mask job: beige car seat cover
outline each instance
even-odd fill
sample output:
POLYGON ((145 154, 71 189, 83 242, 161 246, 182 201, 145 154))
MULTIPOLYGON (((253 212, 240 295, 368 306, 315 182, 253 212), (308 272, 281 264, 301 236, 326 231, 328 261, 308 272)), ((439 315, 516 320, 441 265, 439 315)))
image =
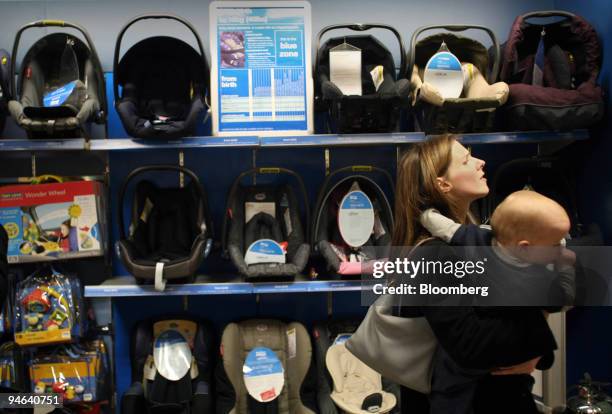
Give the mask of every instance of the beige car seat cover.
POLYGON ((345 412, 352 414, 371 413, 385 413, 390 411, 397 403, 395 396, 382 390, 382 383, 380 374, 370 368, 348 351, 343 343, 331 346, 326 355, 326 364, 334 385, 331 397, 334 402, 345 412), (380 394, 382 398, 382 405, 377 409, 373 407, 370 411, 362 409, 364 404, 364 400, 373 394, 380 394))

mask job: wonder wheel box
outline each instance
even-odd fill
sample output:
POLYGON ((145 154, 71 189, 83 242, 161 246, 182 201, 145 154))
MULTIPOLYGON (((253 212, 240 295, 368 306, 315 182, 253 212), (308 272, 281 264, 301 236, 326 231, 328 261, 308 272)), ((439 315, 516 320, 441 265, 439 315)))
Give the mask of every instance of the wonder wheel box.
POLYGON ((8 257, 9 263, 18 263, 98 256, 104 255, 105 245, 104 185, 95 181, 73 181, 70 182, 29 185, 11 185, 0 187, 0 224, 4 226, 9 236, 8 257))

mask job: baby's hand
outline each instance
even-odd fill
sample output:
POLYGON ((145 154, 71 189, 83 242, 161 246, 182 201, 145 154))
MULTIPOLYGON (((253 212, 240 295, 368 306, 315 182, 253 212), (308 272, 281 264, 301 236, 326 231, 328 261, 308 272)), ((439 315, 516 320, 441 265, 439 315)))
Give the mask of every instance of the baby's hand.
POLYGON ((564 247, 561 247, 560 253, 555 263, 555 268, 560 268, 564 266, 575 266, 576 259, 576 255, 573 251, 568 249, 564 247))

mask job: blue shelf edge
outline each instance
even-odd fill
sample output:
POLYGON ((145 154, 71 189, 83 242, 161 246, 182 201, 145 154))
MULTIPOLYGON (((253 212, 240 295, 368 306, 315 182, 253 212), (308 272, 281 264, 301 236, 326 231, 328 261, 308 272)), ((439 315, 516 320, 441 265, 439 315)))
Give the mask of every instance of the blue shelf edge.
MULTIPOLYGON (((246 282, 210 283, 211 282, 176 285, 167 284, 165 291, 156 291, 152 285, 120 284, 106 284, 90 286, 85 286, 85 297, 96 298, 151 296, 185 296, 210 295, 257 294, 282 293, 313 292, 360 291, 364 288, 360 280, 347 280, 345 281, 302 281, 250 283, 246 282)), ((134 278, 125 278, 132 281, 134 278)), ((117 278, 115 280, 124 278, 117 278)))
MULTIPOLYGON (((337 135, 313 135, 281 137, 277 136, 199 137, 193 137, 170 140, 136 139, 123 138, 119 139, 101 139, 91 140, 90 151, 137 151, 159 149, 205 148, 225 148, 274 147, 279 148, 337 146, 385 145, 396 145, 416 143, 424 140, 427 136, 420 132, 400 133, 337 135)), ((564 132, 544 131, 522 132, 500 132, 469 134, 460 134, 464 144, 539 143, 586 140, 590 137, 587 129, 564 132)), ((0 151, 52 151, 85 150, 85 139, 75 139, 47 140, 0 140, 0 151)))

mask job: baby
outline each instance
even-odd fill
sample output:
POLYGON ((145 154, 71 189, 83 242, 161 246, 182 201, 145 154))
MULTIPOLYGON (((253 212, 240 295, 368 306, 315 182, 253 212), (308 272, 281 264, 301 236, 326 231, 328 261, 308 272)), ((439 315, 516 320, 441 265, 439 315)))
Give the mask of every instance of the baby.
MULTIPOLYGON (((473 259, 487 258, 485 280, 490 288, 490 302, 477 302, 476 305, 499 305, 502 297, 502 304, 543 306, 552 304, 559 305, 571 304, 575 295, 575 282, 573 265, 575 261, 575 255, 564 247, 563 237, 569 232, 570 220, 563 207, 553 200, 533 191, 518 191, 507 197, 496 209, 491 219, 491 230, 474 225, 461 225, 431 209, 424 212, 421 217, 421 224, 435 237, 441 238, 452 245, 466 246, 467 255, 476 246, 491 246, 491 249, 478 249, 478 256, 473 259), (549 270, 546 266, 552 263, 555 271, 549 270)), ((466 414, 472 412, 473 399, 479 379, 492 371, 481 369, 466 369, 457 365, 440 346, 434 358, 432 386, 430 397, 431 414, 466 414)), ((508 312, 506 307, 477 307, 478 312, 484 314, 508 312)), ((552 363, 552 348, 547 356, 541 359, 538 368, 547 369, 552 363)), ((516 381, 530 383, 531 377, 517 374, 516 381)))

